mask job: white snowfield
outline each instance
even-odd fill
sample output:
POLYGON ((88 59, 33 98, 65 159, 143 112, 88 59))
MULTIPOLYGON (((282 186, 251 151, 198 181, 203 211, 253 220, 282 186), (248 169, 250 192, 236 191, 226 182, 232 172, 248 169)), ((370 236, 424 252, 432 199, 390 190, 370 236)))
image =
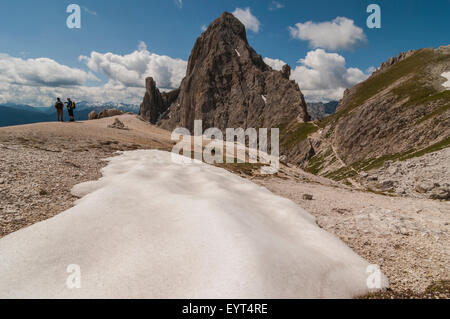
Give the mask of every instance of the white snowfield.
POLYGON ((450 89, 450 72, 445 72, 440 75, 448 80, 442 84, 445 87, 450 89))
POLYGON ((171 152, 139 150, 125 153, 110 159, 110 163, 103 171, 104 177, 97 181, 84 183, 74 187, 73 193, 82 197, 74 207, 50 219, 9 235, 0 240, 0 298, 349 298, 367 293, 367 263, 337 238, 316 226, 313 217, 291 201, 277 196, 267 190, 222 169, 201 163, 178 163, 171 161, 171 152), (74 273, 67 273, 68 265, 80 266, 80 289, 71 286, 74 273))

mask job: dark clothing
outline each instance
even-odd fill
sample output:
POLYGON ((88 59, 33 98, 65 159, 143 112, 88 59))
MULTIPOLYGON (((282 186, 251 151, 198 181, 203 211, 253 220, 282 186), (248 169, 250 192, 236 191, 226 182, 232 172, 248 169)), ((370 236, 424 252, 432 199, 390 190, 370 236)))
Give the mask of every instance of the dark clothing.
POLYGON ((57 110, 57 120, 63 122, 64 122, 63 117, 63 110, 64 109, 60 108, 55 109, 57 110))
POLYGON ((69 108, 68 111, 70 119, 70 121, 74 121, 74 113, 72 108, 69 108))
POLYGON ((70 121, 73 122, 74 120, 73 103, 71 100, 70 102, 66 102, 69 115, 70 121))
POLYGON ((57 112, 57 121, 59 121, 63 122, 63 112, 64 104, 60 101, 59 101, 55 103, 55 108, 57 112))

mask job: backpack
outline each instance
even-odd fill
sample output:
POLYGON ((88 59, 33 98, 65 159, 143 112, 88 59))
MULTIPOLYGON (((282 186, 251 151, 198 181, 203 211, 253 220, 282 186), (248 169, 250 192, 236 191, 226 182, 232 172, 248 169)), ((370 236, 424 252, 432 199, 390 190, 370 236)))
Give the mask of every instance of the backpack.
POLYGON ((75 102, 72 102, 72 109, 75 109, 76 107, 76 106, 75 102))

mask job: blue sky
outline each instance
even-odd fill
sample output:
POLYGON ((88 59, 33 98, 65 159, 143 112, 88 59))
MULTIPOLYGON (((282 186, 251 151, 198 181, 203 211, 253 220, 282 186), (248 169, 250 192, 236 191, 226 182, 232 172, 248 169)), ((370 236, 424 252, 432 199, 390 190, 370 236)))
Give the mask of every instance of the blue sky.
POLYGON ((450 0, 421 1, 361 0, 332 1, 266 0, 237 1, 201 0, 103 0, 77 1, 45 0, 41 1, 7 0, 2 2, 0 17, 0 72, 0 102, 24 102, 35 105, 50 103, 54 94, 72 94, 81 99, 103 101, 109 98, 124 102, 132 100, 136 103, 143 89, 140 85, 141 76, 151 75, 154 71, 166 90, 178 85, 183 64, 180 60, 187 61, 196 38, 201 34, 203 25, 207 26, 224 11, 234 12, 238 8, 248 12, 259 24, 259 28, 247 25, 247 32, 250 45, 264 57, 281 60, 294 68, 299 67, 294 79, 305 88, 307 99, 327 100, 339 95, 343 88, 363 79, 370 67, 376 67, 386 59, 403 51, 450 44, 448 21, 450 20, 450 0), (66 7, 73 2, 81 7, 81 29, 69 29, 66 25, 66 7), (381 9, 381 29, 369 29, 366 25, 367 14, 366 9, 370 3, 377 3, 381 9), (337 44, 330 44, 336 36, 327 31, 325 22, 339 26, 334 30, 339 33, 340 27, 355 41, 344 39, 337 44), (137 70, 125 70, 130 63, 154 63, 144 70, 139 66, 137 70), (314 66, 315 60, 325 65, 334 61, 341 66, 333 70, 314 66), (297 23, 301 23, 302 36, 292 33, 297 23), (114 91, 127 90, 127 94, 105 94, 114 91), (314 78, 314 71, 322 72, 321 78, 314 78), (129 72, 125 80, 113 72, 122 74, 129 72), (118 66, 114 64, 115 57, 121 58, 118 66), (138 74, 136 80, 130 79, 134 73, 138 74), (316 84, 307 82, 311 76, 316 84), (135 57, 126 57, 135 51, 135 57), (346 20, 335 21, 338 16, 346 20), (139 44, 142 55, 137 54, 139 44), (99 56, 93 56, 91 52, 97 52, 99 56), (312 24, 306 29, 308 20, 312 24), (114 57, 104 55, 110 52, 114 57), (64 72, 69 77, 64 80, 64 72), (44 76, 53 78, 47 81, 44 76))

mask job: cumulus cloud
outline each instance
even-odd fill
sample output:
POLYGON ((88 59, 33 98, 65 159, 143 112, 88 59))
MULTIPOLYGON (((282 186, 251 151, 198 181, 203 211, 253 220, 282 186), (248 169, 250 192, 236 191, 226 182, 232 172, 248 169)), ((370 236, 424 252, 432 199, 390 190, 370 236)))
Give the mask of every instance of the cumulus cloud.
POLYGON ((91 52, 90 56, 80 56, 80 60, 86 63, 87 67, 94 72, 99 72, 104 74, 111 80, 122 84, 127 87, 144 87, 145 83, 145 78, 149 76, 153 77, 159 87, 163 89, 173 89, 178 87, 185 75, 187 66, 187 62, 180 59, 174 59, 170 57, 149 52, 144 42, 140 42, 138 50, 126 55, 119 55, 111 53, 105 53, 91 52))
POLYGON ((311 48, 322 48, 332 50, 339 50, 350 49, 361 43, 366 42, 366 37, 362 29, 354 24, 353 20, 343 17, 338 17, 332 21, 328 22, 317 23, 310 21, 303 23, 298 23, 293 27, 289 27, 289 29, 291 36, 297 39, 308 41, 311 48))
POLYGON ((67 67, 69 66, 62 65, 51 59, 46 58, 30 59, 25 59, 13 57, 6 54, 0 54, 0 81, 13 84, 18 84, 28 86, 46 86, 55 87, 62 86, 81 85, 90 80, 99 81, 97 77, 90 72, 86 72, 80 69, 67 67))
POLYGON ((179 87, 186 71, 187 62, 180 59, 175 59, 149 52, 145 43, 141 42, 137 50, 127 55, 119 55, 111 53, 103 53, 93 52, 88 56, 81 56, 80 60, 86 63, 89 73, 83 70, 62 65, 53 60, 47 58, 31 59, 25 59, 13 57, 0 53, 0 103, 13 102, 41 106, 46 106, 51 104, 57 96, 64 97, 73 97, 75 100, 102 103, 113 101, 132 104, 140 104, 145 90, 145 80, 146 76, 152 76, 160 89, 167 90, 179 87), (88 81, 100 81, 94 73, 103 73, 107 78, 106 83, 94 86, 88 81))
POLYGON ((29 86, 0 82, 0 103, 14 102, 20 104, 26 104, 36 106, 49 106, 53 104, 57 96, 63 98, 70 97, 77 101, 86 101, 94 103, 119 102, 138 105, 142 102, 142 98, 145 92, 145 88, 128 88, 111 80, 105 84, 100 86, 83 86, 61 87, 35 86, 29 86))
POLYGON ((248 7, 244 9, 238 8, 235 9, 235 10, 232 14, 244 24, 246 28, 247 29, 257 33, 259 32, 260 25, 260 21, 252 14, 250 8, 248 7))
POLYGON ((263 59, 265 63, 271 67, 273 69, 278 71, 282 70, 282 68, 286 63, 283 61, 279 59, 274 59, 266 57, 266 58, 263 59))
POLYGON ((316 50, 308 52, 305 58, 299 60, 299 64, 291 73, 291 79, 295 80, 299 85, 308 102, 324 102, 332 100, 338 100, 342 98, 343 93, 347 88, 351 87, 360 82, 365 80, 369 75, 357 68, 347 68, 345 58, 339 54, 333 53, 328 53, 322 49, 316 49, 316 50))
POLYGON ((284 8, 284 4, 280 4, 282 3, 276 1, 272 1, 270 5, 269 6, 269 10, 272 11, 273 11, 284 8))

